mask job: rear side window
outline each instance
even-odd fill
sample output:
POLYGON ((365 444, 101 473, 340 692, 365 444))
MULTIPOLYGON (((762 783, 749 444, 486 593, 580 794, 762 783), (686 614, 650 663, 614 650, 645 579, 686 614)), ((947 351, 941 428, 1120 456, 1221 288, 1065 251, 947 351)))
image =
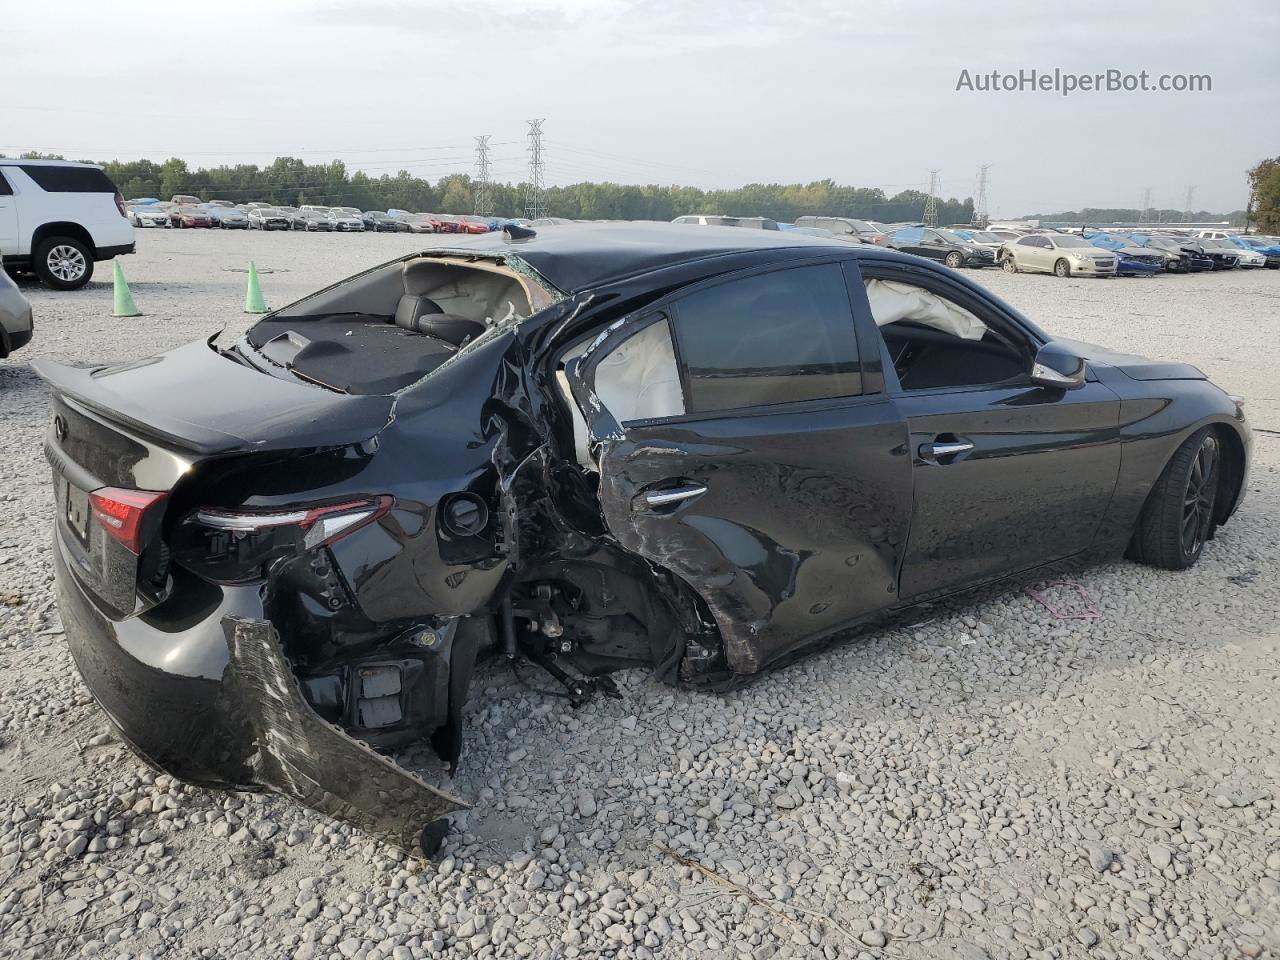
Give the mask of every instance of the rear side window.
POLYGON ((686 406, 691 414, 753 406, 856 395, 861 392, 860 367, 853 322, 843 271, 837 263, 776 271, 722 284, 689 295, 677 303, 675 319, 679 354, 686 373, 686 406))
POLYGON ((896 231, 893 235, 894 242, 903 243, 916 243, 921 241, 924 231, 920 228, 904 228, 896 231))
POLYGON ((18 165, 39 187, 48 192, 95 193, 115 194, 117 188, 102 169, 88 167, 30 165, 18 165))
POLYGON ((0 196, 7 196, 12 195, 12 189, 5 176, 4 171, 0 168, 0 196))

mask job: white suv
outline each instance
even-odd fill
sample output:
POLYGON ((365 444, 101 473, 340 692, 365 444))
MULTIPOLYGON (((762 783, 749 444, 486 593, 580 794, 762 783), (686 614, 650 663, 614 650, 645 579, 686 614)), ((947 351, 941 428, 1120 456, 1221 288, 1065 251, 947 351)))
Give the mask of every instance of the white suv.
POLYGON ((92 276, 94 263, 135 251, 134 230, 119 192, 100 166, 81 163, 0 158, 0 260, 8 270, 31 270, 49 287, 67 291, 83 286, 92 276))

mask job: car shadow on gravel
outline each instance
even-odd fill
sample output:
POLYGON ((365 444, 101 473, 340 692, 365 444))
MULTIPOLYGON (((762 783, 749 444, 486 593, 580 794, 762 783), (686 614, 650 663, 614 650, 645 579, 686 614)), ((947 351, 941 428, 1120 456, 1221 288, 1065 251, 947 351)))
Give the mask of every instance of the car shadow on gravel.
MULTIPOLYGON (((688 766, 689 754, 716 749, 715 732, 700 732, 682 720, 722 709, 729 739, 749 733, 795 751, 796 760, 817 762, 812 743, 832 741, 885 722, 927 730, 1000 716, 1010 706, 1044 710, 1114 686, 1121 670, 1147 671, 1154 655, 1208 661, 1247 632, 1223 627, 1214 614, 1189 602, 1133 604, 1160 579, 1188 577, 1187 594, 1232 588, 1226 578, 1243 564, 1275 571, 1278 556, 1245 556, 1224 530, 1192 574, 1171 574, 1128 563, 1065 563, 904 611, 888 621, 837 635, 792 664, 767 672, 728 694, 663 687, 642 670, 619 675, 623 701, 599 699, 576 711, 546 693, 554 684, 534 672, 521 683, 505 664, 492 662, 478 670, 469 711, 468 740, 454 785, 475 807, 454 820, 466 837, 465 855, 488 864, 511 862, 550 824, 577 831, 586 846, 641 865, 654 859, 654 822, 632 812, 652 801, 626 800, 636 783, 659 781, 688 766), (600 799, 601 817, 583 816, 572 799, 584 792, 600 799), (1041 593, 1049 607, 1027 592, 1051 582, 1067 586, 1041 593), (1055 613, 1088 611, 1097 608, 1098 618, 1059 618, 1055 613)), ((421 750, 406 751, 399 760, 437 783, 444 772, 421 750)), ((730 793, 756 790, 745 774, 713 786, 730 793)), ((1036 754, 1041 742, 1034 736, 1015 750, 1036 754)), ((750 753, 737 758, 747 767, 750 753)))

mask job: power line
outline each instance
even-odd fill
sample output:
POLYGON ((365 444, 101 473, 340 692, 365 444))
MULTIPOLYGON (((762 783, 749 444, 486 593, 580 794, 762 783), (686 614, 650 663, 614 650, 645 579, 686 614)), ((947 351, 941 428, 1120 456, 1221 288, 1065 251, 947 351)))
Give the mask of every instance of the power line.
POLYGON ((529 127, 528 137, 529 169, 529 177, 526 193, 525 215, 531 219, 537 219, 543 216, 542 203, 544 168, 542 133, 542 127, 545 117, 528 121, 529 127))
POLYGON ((490 176, 490 166, 489 147, 490 135, 475 136, 476 148, 476 174, 474 182, 474 213, 478 216, 491 216, 493 204, 490 176))
POLYGON ((930 172, 929 193, 924 210, 923 221, 926 226, 934 227, 938 225, 937 205, 936 198, 938 175, 939 171, 931 168, 930 172))

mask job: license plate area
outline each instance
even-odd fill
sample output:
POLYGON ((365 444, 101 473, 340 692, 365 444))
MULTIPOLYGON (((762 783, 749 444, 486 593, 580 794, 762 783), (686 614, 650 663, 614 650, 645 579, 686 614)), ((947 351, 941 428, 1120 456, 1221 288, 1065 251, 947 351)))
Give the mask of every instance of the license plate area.
POLYGON ((88 492, 81 489, 69 481, 64 479, 63 511, 68 529, 83 543, 87 546, 90 510, 88 492))

